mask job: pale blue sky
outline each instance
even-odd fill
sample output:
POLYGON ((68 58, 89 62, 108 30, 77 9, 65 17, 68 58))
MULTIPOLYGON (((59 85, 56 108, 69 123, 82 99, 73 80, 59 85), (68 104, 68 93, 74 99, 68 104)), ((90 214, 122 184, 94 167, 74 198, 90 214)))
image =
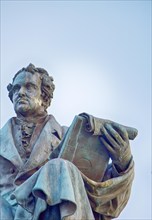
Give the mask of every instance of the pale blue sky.
POLYGON ((127 206, 118 219, 125 220, 151 220, 151 108, 151 1, 87 1, 1 1, 1 127, 14 114, 12 106, 7 96, 6 86, 11 81, 13 76, 17 71, 31 62, 36 66, 45 68, 54 78, 56 88, 51 108, 49 108, 49 113, 54 115, 61 124, 70 125, 75 115, 83 112, 87 112, 95 116, 116 121, 126 125, 135 127, 139 130, 139 135, 131 144, 135 162, 135 177, 131 197, 127 206))

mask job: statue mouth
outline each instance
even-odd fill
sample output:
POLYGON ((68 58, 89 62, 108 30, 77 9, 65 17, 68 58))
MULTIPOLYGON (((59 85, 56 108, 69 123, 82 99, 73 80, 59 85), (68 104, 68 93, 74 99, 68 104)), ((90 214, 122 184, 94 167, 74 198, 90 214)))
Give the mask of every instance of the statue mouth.
POLYGON ((29 101, 26 99, 19 99, 18 98, 17 103, 21 104, 25 104, 29 101))

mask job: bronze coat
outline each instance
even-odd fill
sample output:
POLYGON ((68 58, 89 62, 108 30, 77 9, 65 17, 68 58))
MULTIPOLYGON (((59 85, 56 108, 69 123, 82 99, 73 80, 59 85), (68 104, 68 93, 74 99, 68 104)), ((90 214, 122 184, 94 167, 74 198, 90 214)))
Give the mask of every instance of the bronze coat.
MULTIPOLYGON (((33 149, 29 158, 24 165, 23 162, 15 146, 14 139, 12 133, 12 119, 10 119, 2 129, 1 132, 1 139, 0 162, 0 191, 3 198, 4 198, 13 205, 14 200, 10 200, 10 194, 15 190, 16 186, 14 183, 15 180, 18 185, 23 182, 43 165, 48 161, 52 151, 52 148, 56 148, 59 144, 65 133, 65 129, 58 124, 53 116, 49 116, 49 117, 44 126, 40 129, 38 137, 34 140, 30 139, 33 143, 33 149)), ((105 181, 101 183, 97 183, 87 178, 86 176, 82 175, 90 202, 91 205, 94 211, 101 214, 103 219, 110 219, 118 216, 127 203, 129 198, 134 174, 134 166, 133 161, 130 164, 130 165, 126 171, 120 174, 116 170, 114 166, 108 167, 104 179, 105 181)))

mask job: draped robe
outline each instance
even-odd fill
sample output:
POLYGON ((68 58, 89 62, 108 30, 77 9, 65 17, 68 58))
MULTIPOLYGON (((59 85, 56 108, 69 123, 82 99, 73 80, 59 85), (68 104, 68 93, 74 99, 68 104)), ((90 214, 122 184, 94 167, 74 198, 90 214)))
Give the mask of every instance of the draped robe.
MULTIPOLYGON (((12 124, 13 118, 9 120, 1 130, 0 168, 0 191, 2 204, 6 202, 7 204, 7 212, 10 211, 9 219, 19 220, 42 220, 58 220, 63 219, 68 220, 87 219, 85 220, 101 219, 106 220, 118 217, 121 212, 127 203, 130 195, 132 183, 134 175, 134 164, 133 159, 130 163, 128 169, 119 174, 113 164, 109 164, 101 182, 96 182, 88 178, 82 173, 71 163, 65 160, 58 158, 58 153, 54 153, 65 134, 66 129, 59 124, 52 115, 49 115, 43 123, 35 128, 30 141, 32 146, 32 150, 30 155, 26 162, 23 161, 17 149, 14 136, 13 135, 13 128, 12 124)), ((2 211, 1 217, 2 216, 6 210, 2 211)))

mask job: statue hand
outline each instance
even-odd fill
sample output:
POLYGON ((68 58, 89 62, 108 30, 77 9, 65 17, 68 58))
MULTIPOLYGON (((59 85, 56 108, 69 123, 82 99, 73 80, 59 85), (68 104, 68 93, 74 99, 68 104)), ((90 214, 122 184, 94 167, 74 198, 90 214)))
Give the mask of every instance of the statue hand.
POLYGON ((119 172, 123 171, 127 168, 132 157, 131 152, 128 135, 127 130, 122 126, 114 122, 112 123, 106 123, 102 126, 101 131, 102 135, 100 137, 101 142, 103 143, 107 150, 112 160, 116 167, 119 172))

